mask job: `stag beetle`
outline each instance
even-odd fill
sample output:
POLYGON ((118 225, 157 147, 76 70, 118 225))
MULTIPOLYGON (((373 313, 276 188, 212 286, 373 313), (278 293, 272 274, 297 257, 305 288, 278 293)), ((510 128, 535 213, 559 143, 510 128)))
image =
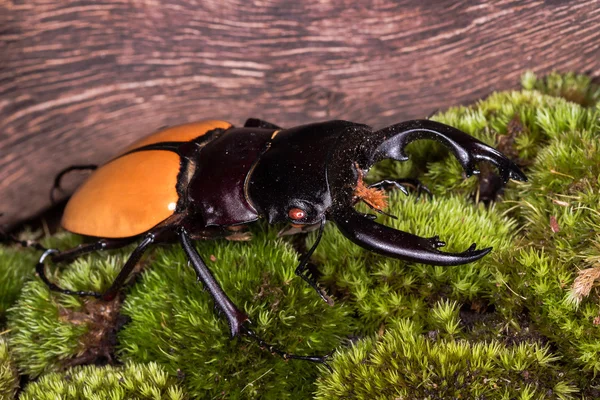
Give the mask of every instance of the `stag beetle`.
POLYGON ((68 201, 61 224, 67 231, 103 239, 65 251, 45 250, 37 265, 37 273, 50 289, 67 294, 112 299, 149 246, 154 243, 178 240, 197 274, 228 321, 231 336, 246 334, 285 358, 323 361, 323 357, 291 355, 266 344, 249 327, 249 317, 234 304, 224 292, 192 244, 192 240, 222 238, 239 239, 245 225, 263 218, 271 224, 284 222, 291 223, 297 230, 318 229, 317 240, 302 258, 296 272, 325 299, 313 278, 305 274, 307 261, 319 243, 327 219, 333 221, 347 238, 362 247, 385 256, 422 263, 449 266, 472 262, 486 255, 492 248, 477 250, 474 245, 462 253, 446 253, 437 249, 445 244, 436 237, 423 238, 382 225, 352 207, 361 200, 381 212, 377 196, 383 186, 390 185, 406 190, 403 180, 387 180, 368 186, 361 180, 372 165, 383 159, 406 161, 405 146, 416 139, 432 139, 449 147, 464 168, 467 176, 478 173, 474 165, 479 161, 488 161, 497 167, 505 183, 508 179, 527 180, 519 168, 498 151, 453 127, 429 120, 407 121, 376 131, 366 125, 339 120, 309 124, 286 129, 258 119, 249 119, 241 129, 223 121, 207 121, 167 128, 136 142, 115 158, 96 170, 68 201), (66 290, 51 282, 46 275, 44 265, 46 258, 58 262, 97 250, 121 248, 137 239, 141 240, 108 290, 103 293, 66 290))

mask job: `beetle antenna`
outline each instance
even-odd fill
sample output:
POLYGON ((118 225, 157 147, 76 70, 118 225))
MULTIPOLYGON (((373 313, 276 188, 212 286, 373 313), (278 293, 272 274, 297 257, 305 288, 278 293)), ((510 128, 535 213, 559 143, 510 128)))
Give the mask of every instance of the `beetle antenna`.
POLYGON ((295 271, 296 275, 303 279, 307 283, 314 289, 325 302, 331 306, 333 306, 334 302, 332 298, 326 293, 324 289, 320 288, 316 280, 312 275, 308 275, 305 271, 307 271, 307 265, 310 258, 316 249, 320 241, 324 231, 325 223, 325 218, 324 215, 320 222, 320 224, 316 239, 312 246, 307 253, 303 255, 299 264, 295 271))

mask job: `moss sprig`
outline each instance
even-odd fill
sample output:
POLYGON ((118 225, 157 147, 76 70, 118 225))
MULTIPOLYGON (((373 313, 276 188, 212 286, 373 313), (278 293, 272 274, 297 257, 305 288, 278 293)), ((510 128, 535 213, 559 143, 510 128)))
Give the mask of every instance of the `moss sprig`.
POLYGON ((531 71, 522 74, 521 84, 524 89, 531 90, 535 90, 551 96, 561 97, 585 107, 592 107, 600 101, 600 85, 595 84, 589 75, 572 73, 574 72, 560 73, 555 71, 541 78, 531 71))
POLYGON ((579 388, 575 385, 571 374, 564 374, 561 370, 557 355, 551 353, 548 348, 536 343, 508 347, 497 342, 481 342, 450 339, 434 340, 424 335, 420 328, 408 319, 401 319, 390 325, 382 336, 363 340, 336 354, 332 364, 334 372, 323 376, 318 382, 317 399, 412 399, 416 398, 439 399, 459 398, 488 399, 527 399, 550 398, 569 399, 576 398, 579 388))
POLYGON ((84 366, 74 367, 63 372, 56 372, 47 374, 27 386, 19 398, 21 400, 54 400, 59 398, 65 400, 117 400, 140 399, 167 400, 185 400, 189 398, 176 379, 169 377, 162 367, 155 363, 141 364, 128 363, 122 367, 104 366, 84 366))
POLYGON ((8 400, 13 399, 14 396, 19 384, 19 378, 18 373, 10 354, 6 337, 3 331, 0 335, 0 400, 8 400))
POLYGON ((35 270, 36 254, 33 250, 24 250, 11 247, 0 247, 0 329, 4 324, 7 310, 17 299, 26 281, 33 279, 35 270))

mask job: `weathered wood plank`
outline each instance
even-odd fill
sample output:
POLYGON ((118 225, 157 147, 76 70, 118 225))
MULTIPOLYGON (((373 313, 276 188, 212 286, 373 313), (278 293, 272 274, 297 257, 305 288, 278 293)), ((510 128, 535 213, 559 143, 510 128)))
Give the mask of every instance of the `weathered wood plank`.
POLYGON ((285 126, 330 118, 351 119, 379 127, 409 118, 422 117, 436 109, 470 101, 497 89, 516 88, 520 74, 528 68, 541 73, 554 69, 581 71, 600 76, 600 0, 575 1, 441 1, 433 2, 380 0, 368 6, 351 1, 327 2, 316 0, 294 3, 281 0, 251 1, 144 0, 64 1, 52 0, 0 1, 0 211, 5 214, 1 223, 13 224, 46 209, 53 176, 70 164, 103 162, 125 144, 162 126, 207 118, 222 118, 240 125, 248 116, 264 118, 285 126))

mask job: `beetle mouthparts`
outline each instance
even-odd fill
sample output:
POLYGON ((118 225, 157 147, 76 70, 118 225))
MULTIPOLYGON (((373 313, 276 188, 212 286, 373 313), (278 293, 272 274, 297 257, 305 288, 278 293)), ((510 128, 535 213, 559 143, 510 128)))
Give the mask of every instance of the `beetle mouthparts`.
POLYGON ((424 238, 382 225, 351 209, 343 209, 332 214, 331 218, 336 224, 343 235, 356 244, 366 249, 385 256, 403 260, 433 265, 448 266, 466 264, 477 260, 483 257, 491 251, 492 247, 476 250, 475 243, 465 251, 460 253, 451 253, 443 252, 437 249, 445 245, 437 236, 430 238, 424 238))

